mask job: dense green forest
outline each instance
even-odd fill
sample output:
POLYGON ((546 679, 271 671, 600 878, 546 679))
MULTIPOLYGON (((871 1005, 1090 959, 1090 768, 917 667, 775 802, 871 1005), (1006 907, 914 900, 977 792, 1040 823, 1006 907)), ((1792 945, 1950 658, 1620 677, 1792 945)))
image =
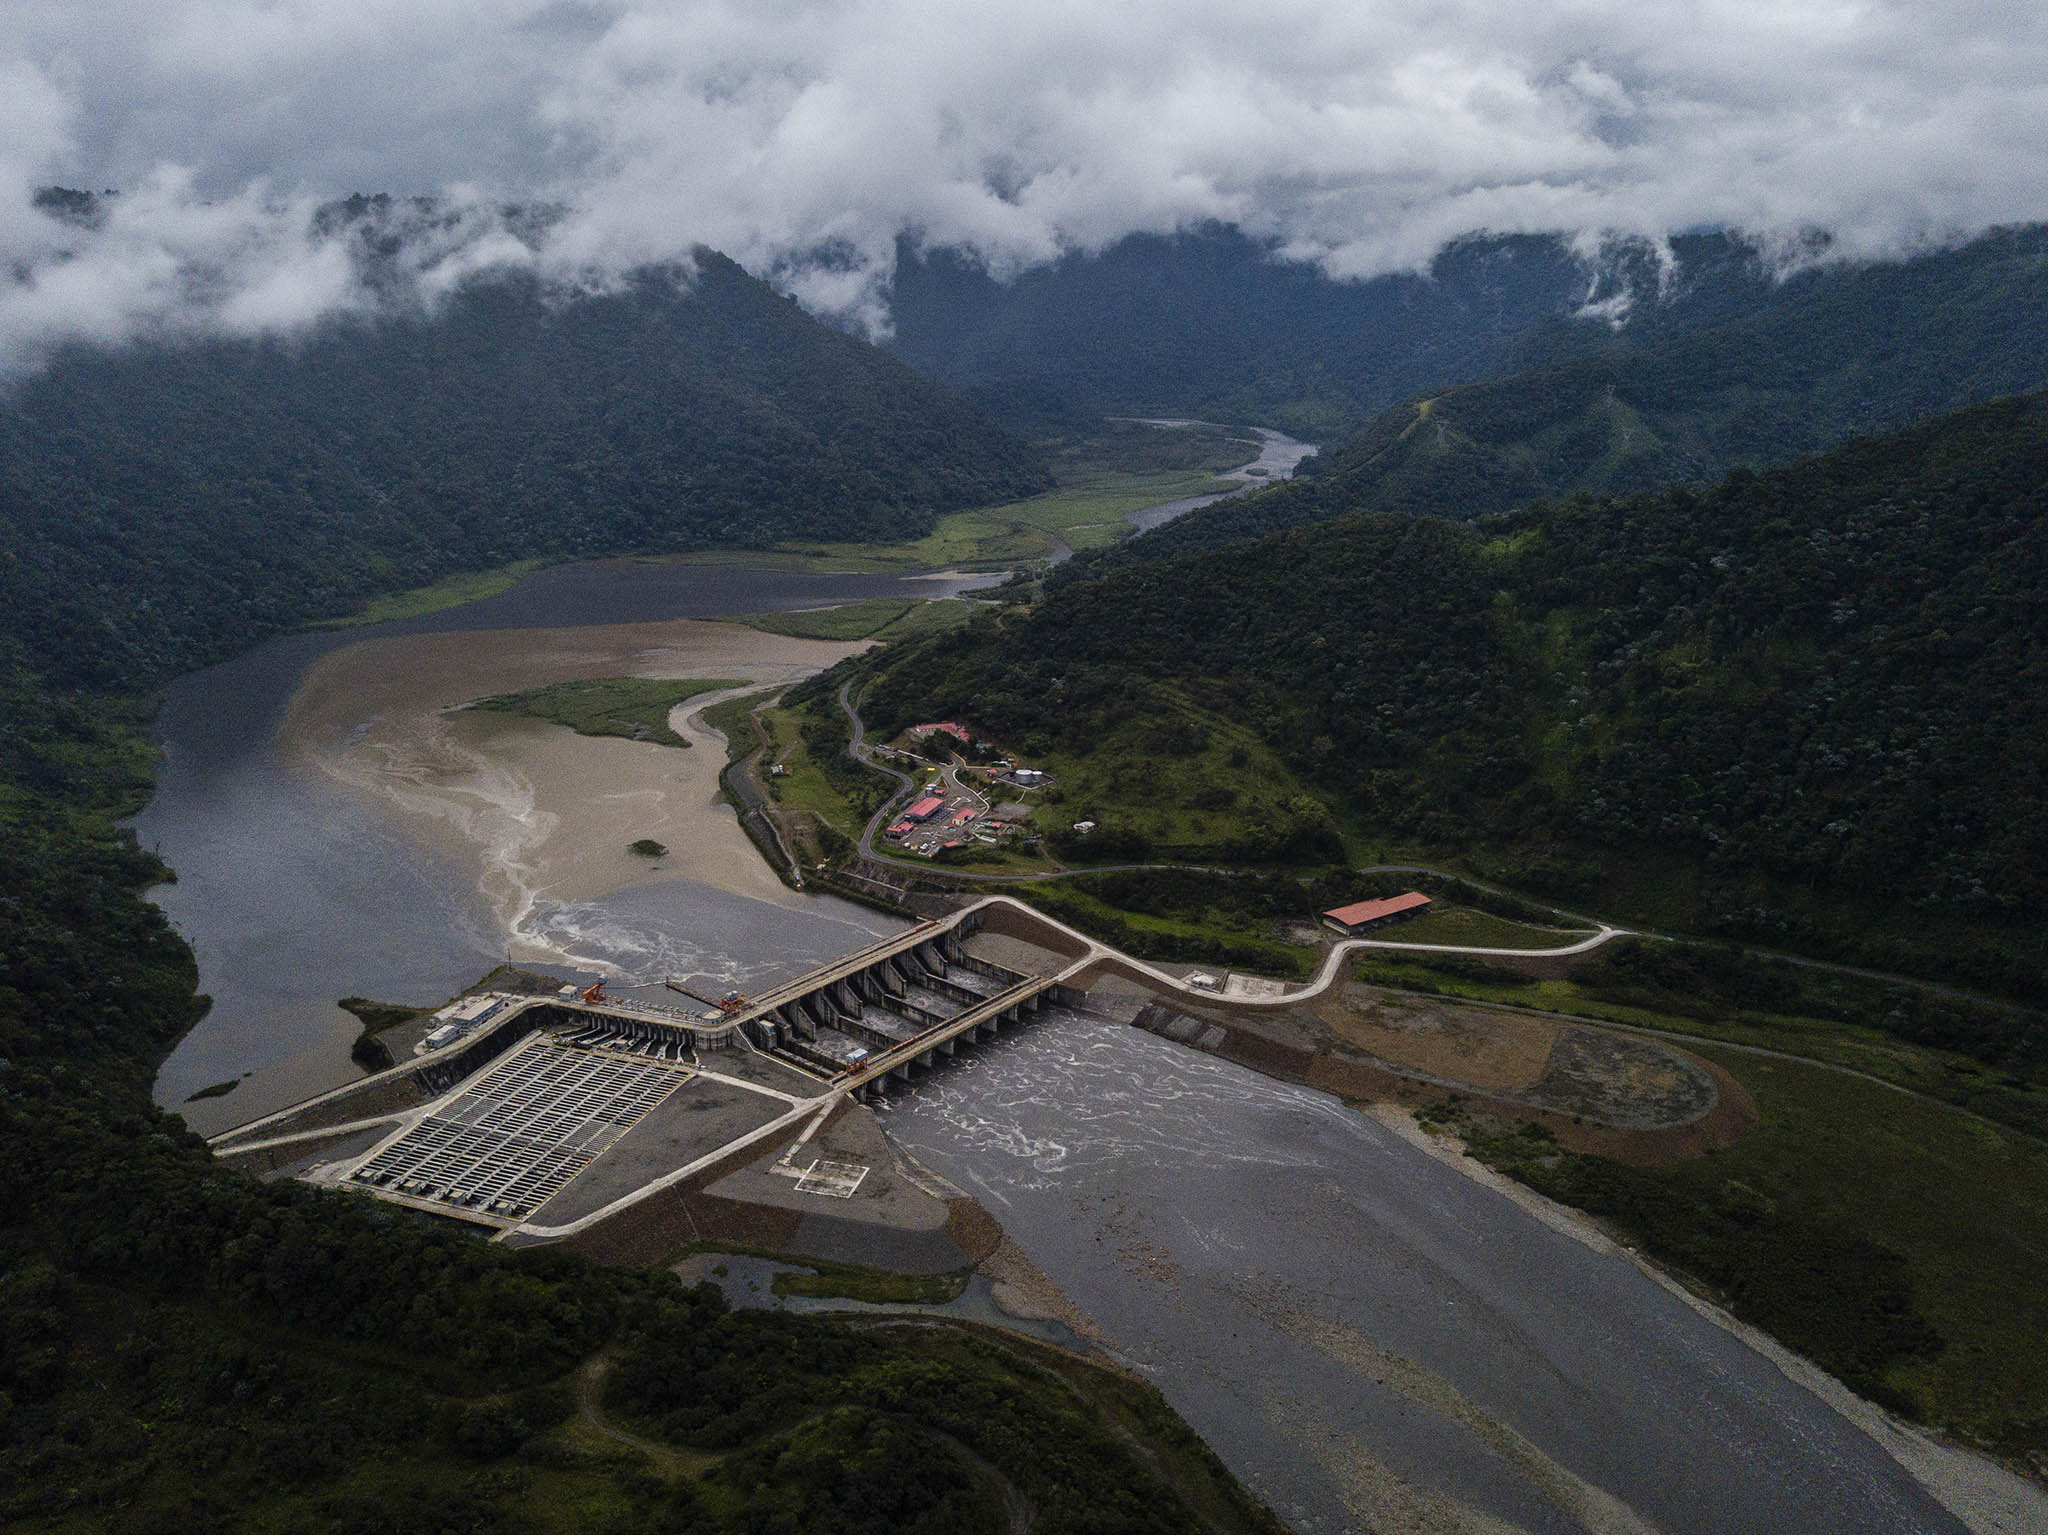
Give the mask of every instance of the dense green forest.
POLYGON ((1759 467, 2048 382, 2048 228, 2031 226, 1986 236, 1958 249, 1895 264, 1815 269, 1740 300, 1718 284, 1712 300, 1639 304, 1618 331, 1552 324, 1519 341, 1508 372, 1404 402, 1310 465, 1311 475, 1269 492, 1193 513, 1112 554, 1083 557, 1073 576, 1141 558, 1163 558, 1337 516, 1386 511, 1468 518, 1582 491, 1613 495, 1677 484, 1705 485, 1737 466, 1759 467))
POLYGON ((2048 994, 2042 915, 2048 901, 2048 395, 2007 399, 1763 473, 1736 472, 1714 488, 1544 504, 1470 524, 1380 514, 1321 524, 1062 587, 1024 619, 988 621, 904 647, 870 688, 870 727, 883 732, 931 716, 967 718, 1026 752, 1145 755, 1127 736, 1166 688, 1220 718, 1247 723, 1374 848, 1423 852, 1618 916, 1782 944, 1892 969, 1913 968, 2039 1000, 2048 994))
POLYGON ((1039 455, 954 394, 877 349, 824 327, 722 256, 700 252, 695 275, 645 271, 623 290, 562 301, 522 277, 470 285, 432 314, 399 307, 377 319, 336 320, 293 339, 72 350, 0 394, 0 606, 24 662, 62 681, 109 687, 169 676, 311 617, 349 612, 371 594, 524 558, 767 545, 781 539, 887 539, 926 534, 940 513, 1027 496, 1050 485, 1039 455))

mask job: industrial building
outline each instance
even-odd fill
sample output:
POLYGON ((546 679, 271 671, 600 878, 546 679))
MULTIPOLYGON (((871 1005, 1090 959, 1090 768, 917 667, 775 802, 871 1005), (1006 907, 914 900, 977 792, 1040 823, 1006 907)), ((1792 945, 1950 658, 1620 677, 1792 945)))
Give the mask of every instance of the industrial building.
POLYGON ((1326 911, 1322 915, 1323 922, 1337 932, 1350 937, 1411 919, 1424 913, 1431 904, 1430 898, 1418 892, 1412 891, 1394 897, 1362 901, 1326 911))

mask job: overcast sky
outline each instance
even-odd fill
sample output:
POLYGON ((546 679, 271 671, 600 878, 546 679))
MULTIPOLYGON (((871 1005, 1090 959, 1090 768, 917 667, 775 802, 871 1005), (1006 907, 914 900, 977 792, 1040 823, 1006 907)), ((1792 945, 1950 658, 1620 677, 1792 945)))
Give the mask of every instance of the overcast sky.
POLYGON ((2035 0, 1697 0, 1048 0, 1006 5, 960 0, 496 0, 0 0, 0 364, 32 357, 56 338, 198 328, 268 330, 363 301, 342 253, 308 237, 309 208, 346 191, 440 194, 476 211, 418 260, 430 288, 494 261, 535 261, 554 275, 593 279, 706 242, 781 280, 809 304, 883 324, 895 235, 972 248, 1001 273, 1140 231, 1232 220, 1343 277, 1415 266, 1452 235, 1480 229, 1650 234, 1718 224, 1786 244, 1819 227, 1859 257, 1921 247, 2002 223, 2048 218, 2048 7, 2035 0), (122 188, 115 216, 89 236, 29 210, 34 187, 122 188), (489 209, 506 197, 558 201, 573 210, 537 256, 495 228, 489 209))

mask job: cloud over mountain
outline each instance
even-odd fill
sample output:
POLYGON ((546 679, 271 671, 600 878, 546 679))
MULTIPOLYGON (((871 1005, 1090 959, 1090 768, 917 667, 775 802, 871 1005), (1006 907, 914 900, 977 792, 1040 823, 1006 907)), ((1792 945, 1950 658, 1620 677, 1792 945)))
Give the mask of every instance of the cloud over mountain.
POLYGON ((505 260, 584 282, 709 243, 778 280, 811 306, 882 324, 896 235, 973 249, 997 272, 1204 220, 1232 221, 1341 277, 1417 266, 1447 238, 1476 229, 1659 235, 1714 224, 1790 245, 1820 228, 1851 258, 1927 245, 1999 223, 2048 217, 2048 16, 1991 0, 1924 5, 1846 0, 1585 0, 1539 7, 1512 0, 1140 0, 984 8, 924 0, 356 0, 16 0, 0 73, 0 357, 20 361, 62 338, 197 328, 272 330, 369 300, 360 263, 315 216, 321 200, 354 190, 434 194, 458 214, 414 265, 433 282, 505 260), (47 183, 124 189, 92 225, 32 211, 32 189, 47 183), (508 198, 561 206, 559 220, 508 231, 489 211, 508 198))

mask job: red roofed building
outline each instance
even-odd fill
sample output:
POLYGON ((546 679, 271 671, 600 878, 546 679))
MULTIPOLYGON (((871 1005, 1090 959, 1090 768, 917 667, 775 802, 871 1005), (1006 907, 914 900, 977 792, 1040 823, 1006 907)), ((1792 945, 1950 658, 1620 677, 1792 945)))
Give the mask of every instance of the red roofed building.
POLYGON ((928 796, 915 802, 903 815, 906 820, 916 823, 925 821, 945 806, 945 800, 938 796, 928 796))
POLYGON ((1327 911, 1321 915, 1325 924, 1347 936, 1355 936, 1366 931, 1410 919, 1423 913, 1431 904, 1429 896, 1412 891, 1392 898, 1362 901, 1327 911))
POLYGON ((972 744, 972 736, 966 728, 955 722, 934 722, 913 727, 911 734, 921 739, 934 732, 942 732, 956 738, 963 744, 972 744))

